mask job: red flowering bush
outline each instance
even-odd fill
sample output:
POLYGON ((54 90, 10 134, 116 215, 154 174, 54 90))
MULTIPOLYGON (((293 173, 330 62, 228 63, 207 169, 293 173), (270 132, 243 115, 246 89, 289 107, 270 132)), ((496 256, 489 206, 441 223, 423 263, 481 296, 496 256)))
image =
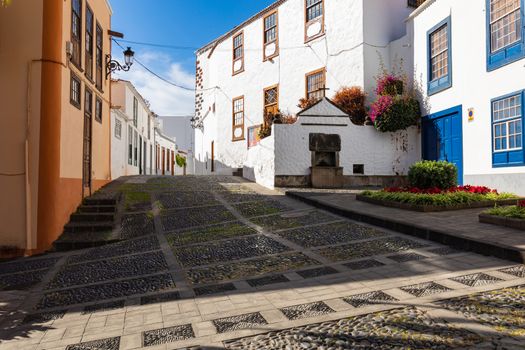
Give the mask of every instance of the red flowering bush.
POLYGON ((517 206, 520 208, 525 208, 525 200, 520 200, 519 202, 518 200, 517 206))

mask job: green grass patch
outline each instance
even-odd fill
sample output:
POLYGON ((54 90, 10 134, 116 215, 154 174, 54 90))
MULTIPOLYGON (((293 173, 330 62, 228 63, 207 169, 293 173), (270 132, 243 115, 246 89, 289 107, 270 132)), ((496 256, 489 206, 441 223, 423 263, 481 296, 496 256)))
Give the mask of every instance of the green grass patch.
POLYGON ((202 243, 217 240, 238 237, 258 233, 250 227, 240 224, 232 223, 234 224, 227 224, 202 228, 169 235, 167 235, 167 239, 170 245, 174 247, 179 246, 198 243, 202 243))
POLYGON ((126 209, 130 209, 136 206, 137 205, 145 203, 149 203, 151 201, 151 197, 150 193, 144 192, 128 192, 126 193, 125 194, 125 205, 126 209))
POLYGON ((492 209, 486 211, 482 214, 494 215, 495 216, 512 218, 521 219, 525 220, 525 207, 511 206, 507 206, 509 207, 496 207, 492 209))
POLYGON ((418 205, 451 206, 468 204, 487 201, 494 201, 519 198, 516 195, 508 193, 503 193, 499 194, 495 193, 481 194, 465 192, 450 192, 438 194, 424 194, 405 192, 366 191, 361 195, 371 198, 379 200, 418 205))

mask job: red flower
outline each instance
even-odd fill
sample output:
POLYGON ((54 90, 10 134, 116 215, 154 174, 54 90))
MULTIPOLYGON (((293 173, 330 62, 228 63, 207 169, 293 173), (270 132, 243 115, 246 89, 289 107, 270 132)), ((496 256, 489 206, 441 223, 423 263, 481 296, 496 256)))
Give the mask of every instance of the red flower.
POLYGON ((525 208, 525 200, 522 200, 518 201, 517 205, 519 206, 517 207, 524 208, 525 208))
MULTIPOLYGON (((497 191, 484 186, 476 186, 466 185, 464 186, 459 186, 451 188, 447 190, 443 190, 437 187, 422 189, 415 187, 389 187, 384 189, 384 192, 395 193, 405 192, 409 193, 418 194, 438 194, 447 193, 464 192, 476 194, 486 194, 493 193, 497 194, 497 191)), ((525 208, 525 199, 522 204, 525 208)))

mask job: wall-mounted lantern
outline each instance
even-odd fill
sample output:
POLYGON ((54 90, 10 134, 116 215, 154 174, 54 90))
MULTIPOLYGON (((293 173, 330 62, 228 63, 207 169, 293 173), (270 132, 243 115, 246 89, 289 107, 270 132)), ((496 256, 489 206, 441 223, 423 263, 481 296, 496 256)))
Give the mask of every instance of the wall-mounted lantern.
POLYGON ((122 65, 117 61, 112 59, 111 55, 107 55, 106 58, 106 80, 112 72, 119 71, 129 71, 132 65, 133 65, 134 57, 134 50, 133 52, 129 46, 123 53, 124 55, 124 65, 122 65))

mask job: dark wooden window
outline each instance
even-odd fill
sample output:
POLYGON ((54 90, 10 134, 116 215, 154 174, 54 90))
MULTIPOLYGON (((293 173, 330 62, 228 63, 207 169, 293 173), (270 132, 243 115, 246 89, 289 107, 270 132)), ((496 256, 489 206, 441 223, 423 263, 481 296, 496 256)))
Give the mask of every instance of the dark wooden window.
POLYGON ((101 123, 102 122, 103 106, 103 102, 101 98, 97 96, 95 102, 95 120, 101 123))
POLYGON ((81 0, 72 0, 71 29, 71 41, 73 46, 73 50, 71 58, 71 62, 79 68, 81 67, 81 48, 82 18, 82 5, 81 0))
POLYGON ((137 166, 138 162, 138 135, 137 131, 134 131, 133 145, 134 149, 134 166, 137 166))
POLYGON ((232 140, 235 141, 244 140, 244 97, 242 96, 237 98, 233 99, 232 118, 232 140))
POLYGON ((264 122, 267 123, 267 118, 268 118, 277 114, 279 109, 279 92, 278 85, 277 85, 264 89, 264 122))
POLYGON ((100 90, 102 90, 103 70, 103 32, 101 27, 97 22, 96 29, 96 87, 100 90))
POLYGON ((318 100, 324 97, 325 95, 326 79, 325 70, 324 68, 310 73, 306 74, 306 99, 318 100))
POLYGON ((234 75, 243 71, 244 69, 244 36, 242 31, 241 33, 240 33, 233 38, 233 67, 232 67, 234 75))
POLYGON ((279 54, 278 47, 278 12, 276 11, 264 17, 264 45, 263 50, 264 60, 266 60, 275 57, 279 54))
POLYGON ((133 104, 133 124, 136 128, 138 125, 138 101, 136 97, 134 97, 133 104))
POLYGON ((133 130, 131 126, 128 126, 128 164, 131 165, 133 164, 133 130))
POLYGON ((88 78, 92 80, 93 78, 93 61, 94 45, 93 38, 94 16, 92 10, 86 5, 86 16, 85 23, 86 21, 85 38, 85 73, 88 78))
POLYGON ((79 78, 71 72, 70 91, 70 101, 72 105, 73 105, 79 109, 81 109, 81 82, 79 78))

